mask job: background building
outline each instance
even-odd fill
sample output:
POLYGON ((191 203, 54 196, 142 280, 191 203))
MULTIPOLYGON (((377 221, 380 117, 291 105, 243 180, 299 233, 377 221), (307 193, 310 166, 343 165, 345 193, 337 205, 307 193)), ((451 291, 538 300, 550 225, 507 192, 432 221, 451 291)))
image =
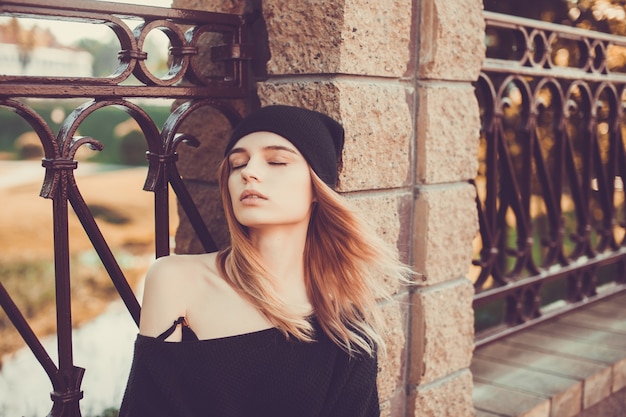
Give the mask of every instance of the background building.
POLYGON ((21 75, 59 77, 92 77, 93 57, 89 52, 72 47, 60 45, 49 30, 44 30, 36 26, 29 29, 22 27, 16 18, 0 22, 0 73, 7 75, 21 75))

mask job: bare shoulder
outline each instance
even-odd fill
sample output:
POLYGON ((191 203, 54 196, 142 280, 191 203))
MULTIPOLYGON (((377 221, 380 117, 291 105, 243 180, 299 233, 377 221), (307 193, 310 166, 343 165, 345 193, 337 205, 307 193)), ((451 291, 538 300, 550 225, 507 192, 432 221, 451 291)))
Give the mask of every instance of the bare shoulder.
MULTIPOLYGON (((265 316, 225 279, 219 273, 216 262, 217 258, 215 253, 198 255, 177 255, 161 258, 154 263, 149 270, 146 277, 140 324, 140 333, 146 336, 156 337, 169 328, 178 317, 185 317, 189 325, 200 339, 209 339, 235 335, 272 327, 265 316)), ((182 336, 180 325, 166 341, 180 341, 182 336)))
MULTIPOLYGON (((198 292, 205 292, 207 286, 219 285, 219 274, 215 265, 216 253, 197 255, 173 255, 160 258, 153 263, 146 274, 140 324, 140 333, 147 336, 156 337, 164 331, 179 317, 187 315, 187 310, 198 292)), ((172 339, 177 339, 175 334, 172 339)))
POLYGON ((194 280, 205 274, 214 275, 219 275, 215 264, 217 252, 208 254, 194 255, 174 255, 162 257, 153 262, 148 271, 146 277, 146 285, 168 286, 179 287, 183 284, 188 285, 194 280))

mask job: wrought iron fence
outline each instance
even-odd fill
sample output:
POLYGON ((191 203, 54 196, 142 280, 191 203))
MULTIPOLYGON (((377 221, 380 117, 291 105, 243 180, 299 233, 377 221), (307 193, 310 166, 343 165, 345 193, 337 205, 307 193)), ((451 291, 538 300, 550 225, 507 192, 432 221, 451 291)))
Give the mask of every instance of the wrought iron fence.
POLYGON ((83 0, 67 0, 59 3, 46 0, 3 0, 0 6, 0 16, 31 17, 106 26, 115 34, 120 45, 117 68, 107 77, 60 77, 0 75, 0 107, 13 111, 30 125, 41 141, 45 155, 42 164, 45 170, 41 196, 52 200, 54 231, 54 252, 58 347, 58 365, 53 362, 0 280, 0 304, 47 373, 53 386, 51 417, 80 416, 81 382, 84 370, 74 365, 72 346, 72 318, 70 294, 70 261, 68 223, 68 210, 71 205, 135 322, 139 320, 140 307, 123 273, 82 196, 74 177, 74 170, 79 169, 79 164, 74 158, 79 147, 87 145, 96 149, 103 148, 97 137, 77 137, 76 133, 82 122, 97 110, 111 106, 120 108, 136 121, 145 137, 149 167, 144 189, 154 193, 155 233, 155 253, 157 257, 170 254, 168 206, 168 193, 171 186, 204 247, 208 251, 215 250, 215 245, 176 168, 177 146, 184 142, 197 146, 197 139, 179 131, 184 120, 198 108, 208 106, 220 110, 233 125, 241 116, 221 99, 246 97, 247 75, 251 51, 246 38, 246 22, 243 16, 199 11, 172 9, 83 0), (70 114, 55 134, 41 115, 28 105, 26 98, 77 98, 86 100, 70 114), (169 40, 169 70, 165 76, 156 76, 146 64, 147 52, 143 50, 145 40, 153 30, 165 34, 169 40), (140 98, 166 98, 187 100, 173 111, 162 127, 157 126, 146 111, 131 99, 140 98), (210 51, 211 69, 207 69, 199 55, 210 51))
POLYGON ((475 241, 475 257, 472 270, 475 288, 476 345, 480 346, 508 334, 626 289, 626 257, 624 183, 626 176, 626 127, 623 108, 626 97, 626 38, 527 19, 485 12, 487 56, 475 87, 481 110, 482 126, 478 174, 475 181, 481 235, 475 241))

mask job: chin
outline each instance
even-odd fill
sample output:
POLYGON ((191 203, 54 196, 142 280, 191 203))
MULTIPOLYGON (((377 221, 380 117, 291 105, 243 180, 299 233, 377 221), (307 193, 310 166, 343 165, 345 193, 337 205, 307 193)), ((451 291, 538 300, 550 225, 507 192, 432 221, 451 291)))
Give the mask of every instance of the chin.
POLYGON ((241 225, 250 229, 259 229, 275 227, 299 227, 300 225, 304 225, 308 227, 308 219, 287 219, 289 218, 271 219, 263 218, 251 216, 241 216, 236 219, 241 225))
POLYGON ((261 218, 258 216, 245 215, 236 216, 236 219, 242 226, 250 228, 266 226, 274 224, 274 222, 261 218))

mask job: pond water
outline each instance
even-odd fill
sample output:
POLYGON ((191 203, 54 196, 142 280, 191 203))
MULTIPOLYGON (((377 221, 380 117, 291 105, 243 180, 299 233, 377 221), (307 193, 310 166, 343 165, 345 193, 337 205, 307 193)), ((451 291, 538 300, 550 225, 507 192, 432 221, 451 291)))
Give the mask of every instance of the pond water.
MULTIPOLYGON (((74 330, 74 361, 75 365, 86 369, 82 385, 84 396, 80 403, 83 417, 94 417, 100 415, 102 411, 110 407, 119 408, 126 384, 132 359, 134 341, 138 330, 130 315, 121 301, 116 301, 110 305, 106 311, 95 319, 74 330)), ((49 393, 53 390, 51 384, 45 372, 28 348, 23 348, 15 353, 4 357, 0 377, 0 417, 25 417, 46 416, 50 411, 52 404, 49 393)), ((42 343, 53 361, 57 363, 56 337, 43 338, 42 343)))

